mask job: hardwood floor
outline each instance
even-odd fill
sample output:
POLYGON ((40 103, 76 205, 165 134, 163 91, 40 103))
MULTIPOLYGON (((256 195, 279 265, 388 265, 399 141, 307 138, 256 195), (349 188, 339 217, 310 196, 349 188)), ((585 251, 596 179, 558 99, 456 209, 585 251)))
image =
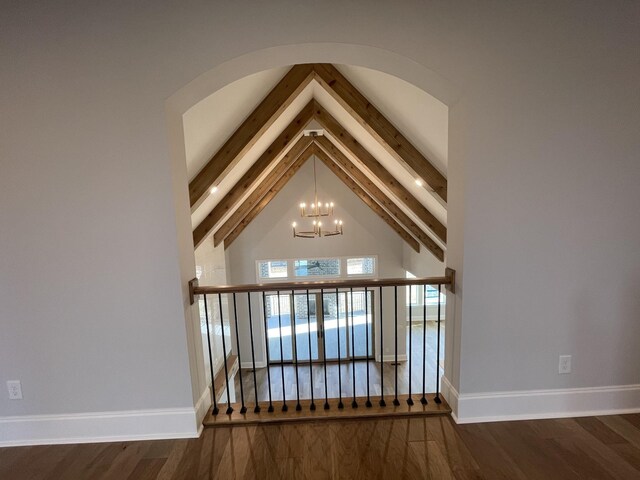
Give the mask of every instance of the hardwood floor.
MULTIPOLYGON (((311 377, 313 377, 313 390, 316 401, 325 397, 324 367, 322 363, 313 363, 310 370, 308 362, 299 365, 297 376, 295 366, 291 364, 269 366, 271 381, 271 397, 274 402, 282 402, 283 395, 282 380, 284 375, 285 394, 288 401, 293 399, 294 405, 297 394, 302 399, 311 399, 311 377)), ((423 324, 415 321, 411 326, 412 364, 411 379, 412 393, 419 398, 422 392, 423 380, 423 364, 425 392, 435 392, 436 380, 437 324, 430 321, 427 325, 425 355, 423 355, 423 324)), ((343 361, 340 367, 340 377, 338 373, 338 363, 332 362, 327 364, 327 395, 329 399, 338 398, 341 393, 344 400, 353 396, 353 377, 352 362, 343 361), (338 388, 340 378, 341 390, 338 388)), ((381 390, 380 362, 357 360, 355 364, 355 384, 357 397, 365 397, 367 393, 367 363, 369 366, 369 393, 372 398, 380 396, 381 390)), ((243 392, 247 405, 255 405, 255 393, 253 373, 251 369, 242 369, 243 392)), ((259 402, 267 402, 269 398, 267 368, 257 368, 256 378, 259 402)), ((386 396, 393 396, 395 384, 395 368, 391 362, 384 362, 382 370, 384 381, 384 391, 386 396)), ((409 393, 409 365, 407 361, 401 361, 398 365, 398 395, 409 393)), ((236 401, 240 403, 240 375, 234 375, 236 401)), ((441 331, 441 344, 440 359, 444 357, 444 340, 445 330, 442 324, 441 331)), ((407 328, 406 342, 409 346, 409 329, 407 328)), ((221 402, 226 405, 226 397, 222 395, 221 402)))
POLYGON ((544 479, 640 479, 640 414, 582 418, 457 425, 447 416, 295 423, 229 427, 206 429, 199 439, 7 448, 0 449, 0 478, 4 480, 43 479, 220 479, 544 479))

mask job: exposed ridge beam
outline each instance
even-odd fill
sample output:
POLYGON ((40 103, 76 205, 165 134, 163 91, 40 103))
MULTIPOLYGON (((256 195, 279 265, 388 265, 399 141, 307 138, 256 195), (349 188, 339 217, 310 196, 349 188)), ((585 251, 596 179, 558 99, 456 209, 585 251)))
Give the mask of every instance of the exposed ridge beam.
MULTIPOLYGON (((277 138, 246 172, 242 177, 218 203, 196 228, 193 233, 194 244, 196 248, 227 213, 233 209, 237 203, 253 185, 275 159, 279 157, 290 144, 292 140, 296 138, 308 124, 312 118, 314 106, 313 102, 309 102, 277 138)), ((257 189, 265 188, 260 184, 257 189)))
MULTIPOLYGON (((226 250, 242 232, 262 211, 270 202, 282 189, 297 172, 313 153, 314 149, 312 142, 310 142, 302 153, 288 168, 280 178, 276 181, 262 198, 256 203, 249 204, 250 208, 248 212, 229 234, 224 239, 224 247, 226 250)), ((214 233, 214 243, 215 237, 219 232, 214 233)))
POLYGON ((407 166, 412 172, 423 180, 426 185, 445 202, 447 201, 447 180, 429 160, 423 155, 416 148, 392 123, 331 64, 313 64, 316 79, 325 89, 335 99, 372 135, 398 160, 407 166))
MULTIPOLYGON (((403 227, 407 230, 439 260, 444 262, 444 253, 442 248, 407 215, 352 162, 326 137, 317 137, 315 141, 318 147, 316 151, 317 156, 340 178, 344 181, 343 177, 347 176, 360 187, 378 204, 392 215, 398 222, 403 227), (333 162, 341 171, 337 172, 328 162, 333 162)), ((355 192, 351 182, 347 185, 355 192)))
POLYGON ((292 102, 314 77, 312 65, 305 64, 294 66, 260 103, 202 169, 189 184, 190 204, 193 210, 204 200, 211 186, 215 185, 226 171, 233 166, 237 159, 242 156, 273 123, 292 102))
POLYGON ((241 223, 256 204, 270 191, 280 178, 288 172, 291 166, 305 151, 312 144, 313 138, 304 136, 299 139, 262 181, 259 187, 255 189, 214 234, 214 246, 218 245, 241 223))
POLYGON ((352 155, 360 161, 401 201, 440 239, 446 244, 446 227, 426 208, 389 172, 351 135, 319 103, 315 101, 314 117, 331 135, 336 141, 352 155))
POLYGON ((417 252, 421 250, 418 242, 370 195, 337 164, 333 160, 323 149, 314 144, 314 153, 349 189, 375 213, 384 221, 412 248, 417 252))

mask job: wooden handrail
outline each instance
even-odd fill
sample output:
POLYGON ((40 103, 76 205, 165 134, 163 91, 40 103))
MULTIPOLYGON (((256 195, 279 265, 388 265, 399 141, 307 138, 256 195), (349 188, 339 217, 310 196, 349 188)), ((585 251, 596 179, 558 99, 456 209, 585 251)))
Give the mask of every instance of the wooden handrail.
POLYGON ((209 286, 198 286, 196 278, 189 282, 189 290, 192 303, 195 295, 206 294, 239 293, 253 292, 288 291, 295 290, 330 289, 398 286, 421 285, 443 285, 452 292, 455 292, 455 271, 447 267, 445 276, 420 278, 360 279, 293 282, 279 282, 256 284, 209 286))

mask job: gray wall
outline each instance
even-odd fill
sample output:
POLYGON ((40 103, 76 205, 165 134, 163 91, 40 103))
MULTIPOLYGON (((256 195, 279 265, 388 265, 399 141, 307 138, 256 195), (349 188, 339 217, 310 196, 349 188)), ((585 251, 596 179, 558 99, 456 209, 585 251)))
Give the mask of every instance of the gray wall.
MULTIPOLYGON (((211 84, 223 84, 249 72, 298 60, 361 63, 372 68, 405 65, 391 72, 426 88, 450 106, 448 261, 459 273, 453 332, 449 323, 448 374, 460 393, 525 389, 637 384, 640 378, 640 248, 640 161, 639 35, 637 2, 454 2, 340 2, 328 0, 322 8, 302 2, 248 2, 241 7, 232 2, 61 2, 49 3, 5 2, 0 20, 0 110, 0 386, 8 379, 22 379, 26 399, 17 403, 0 394, 0 416, 193 405, 205 378, 187 352, 186 341, 196 344, 186 296, 186 280, 194 275, 185 169, 179 164, 180 145, 167 142, 167 100, 191 81, 216 68, 211 84), (573 354, 574 374, 557 375, 558 353, 573 354), (252 63, 231 59, 270 47, 280 47, 248 56, 252 63), (312 44, 302 53, 301 43, 312 44)), ((173 116, 168 131, 181 131, 173 116)))

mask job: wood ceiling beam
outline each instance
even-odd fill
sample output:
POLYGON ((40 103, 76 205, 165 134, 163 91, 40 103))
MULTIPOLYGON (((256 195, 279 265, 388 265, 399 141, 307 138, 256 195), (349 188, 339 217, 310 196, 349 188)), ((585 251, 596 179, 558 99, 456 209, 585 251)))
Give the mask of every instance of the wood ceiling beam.
POLYGON ((372 135, 398 160, 407 166, 415 175, 423 180, 426 185, 446 203, 447 199, 447 180, 429 160, 423 155, 411 143, 392 123, 331 64, 313 64, 316 79, 325 89, 335 99, 372 135))
POLYGON ((316 137, 314 141, 317 145, 316 154, 325 164, 355 192, 352 182, 356 183, 370 197, 393 216, 403 228, 407 230, 439 260, 444 262, 444 250, 425 232, 377 186, 326 137, 316 137), (339 167, 340 172, 336 171, 334 167, 328 164, 332 162, 339 167), (350 178, 349 184, 344 179, 345 175, 350 178))
POLYGON ((270 190, 279 179, 288 172, 292 164, 305 153, 306 149, 313 143, 313 138, 304 136, 299 139, 247 198, 242 203, 214 234, 214 246, 218 246, 240 223, 242 223, 252 209, 270 190))
MULTIPOLYGON (((288 168, 269 189, 263 197, 256 202, 249 203, 246 200, 243 205, 247 204, 249 210, 246 214, 230 233, 224 237, 224 247, 226 250, 242 232, 262 211, 298 171, 306 161, 310 158, 314 151, 314 147, 311 140, 306 148, 288 168)), ((214 235, 214 243, 218 233, 217 231, 214 235)), ((304 138, 311 139, 311 137, 302 137, 304 138)))
MULTIPOLYGON (((303 130, 312 119, 314 104, 310 101, 278 137, 245 173, 242 177, 218 203, 196 228, 193 233, 194 246, 197 247, 228 212, 232 210, 239 201, 248 191, 274 160, 279 157, 290 144, 303 130)), ((260 185, 256 188, 261 189, 260 185)))
POLYGON ((420 245, 416 239, 407 232, 389 213, 346 172, 321 148, 314 144, 314 153, 349 189, 375 213, 384 221, 412 248, 418 253, 420 250, 420 245))
POLYGON ((314 117, 340 145, 361 162, 369 170, 401 201, 441 240, 446 244, 446 227, 426 208, 389 172, 352 136, 319 103, 315 101, 314 117))
POLYGON ((235 164, 236 160, 249 150, 257 140, 292 102, 314 77, 312 65, 305 64, 294 66, 251 113, 218 151, 213 156, 189 184, 190 204, 193 210, 203 201, 212 186, 219 182, 221 176, 235 164))

